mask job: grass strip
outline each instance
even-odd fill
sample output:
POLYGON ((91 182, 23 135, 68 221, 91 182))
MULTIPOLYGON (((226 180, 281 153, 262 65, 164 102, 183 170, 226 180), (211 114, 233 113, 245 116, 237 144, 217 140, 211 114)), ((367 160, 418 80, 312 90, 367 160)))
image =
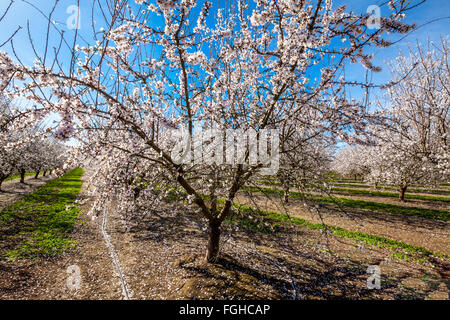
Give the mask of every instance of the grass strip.
MULTIPOLYGON (((408 260, 413 259, 419 262, 424 262, 427 258, 431 256, 443 258, 450 258, 450 255, 441 254, 425 248, 408 244, 403 242, 375 235, 347 230, 341 227, 333 225, 329 225, 318 223, 312 223, 304 219, 283 214, 271 211, 266 211, 255 209, 245 205, 240 205, 235 203, 234 207, 240 211, 247 214, 247 216, 258 215, 270 220, 271 222, 292 224, 306 227, 313 230, 326 230, 330 231, 337 236, 350 239, 356 242, 368 244, 378 247, 385 247, 389 248, 395 252, 394 256, 408 260)), ((251 221, 256 221, 254 217, 251 221)))
MULTIPOLYGON (((377 196, 381 196, 398 197, 398 192, 385 192, 382 190, 393 190, 397 191, 398 188, 393 186, 378 186, 379 190, 362 190, 352 191, 358 188, 372 188, 373 186, 365 184, 336 183, 335 183, 332 183, 333 187, 332 190, 350 193, 359 194, 369 194, 377 196), (380 192, 379 194, 375 192, 380 192)), ((431 196, 425 195, 412 195, 409 193, 425 193, 433 195, 450 195, 450 190, 428 189, 412 188, 408 188, 406 198, 428 200, 434 200, 439 201, 450 202, 450 199, 447 197, 431 196)), ((281 182, 266 180, 257 180, 256 183, 265 185, 270 186, 281 186, 281 182)))
MULTIPOLYGON (((395 192, 379 191, 366 190, 346 188, 334 187, 330 190, 342 194, 356 194, 374 196, 387 197, 391 197, 398 198, 398 193, 395 192)), ((405 199, 418 199, 422 200, 433 201, 450 202, 450 198, 441 196, 423 195, 409 194, 405 194, 405 199)))
POLYGON ((32 193, 27 195, 24 199, 13 204, 0 211, 0 238, 1 242, 13 243, 13 248, 0 248, 1 252, 7 251, 0 257, 11 261, 23 259, 32 259, 43 256, 51 256, 60 254, 75 247, 76 242, 68 239, 78 218, 81 213, 74 203, 78 194, 81 190, 83 169, 77 168, 56 179, 49 182, 32 193))
MULTIPOLYGON (((4 180, 5 181, 6 181, 18 179, 20 178, 20 174, 16 174, 9 177, 4 180)), ((36 175, 35 174, 35 172, 27 172, 26 174, 25 172, 25 177, 32 176, 36 175)))
MULTIPOLYGON (((407 192, 419 193, 440 194, 450 194, 450 191, 441 189, 437 189, 425 186, 413 186, 415 185, 408 187, 407 192)), ((331 181, 330 183, 334 186, 340 187, 363 188, 373 188, 373 185, 366 184, 362 183, 345 183, 335 182, 331 181)), ((380 189, 394 190, 398 190, 398 186, 386 185, 378 185, 377 188, 380 189)), ((445 185, 440 185, 439 188, 446 188, 445 185)))
MULTIPOLYGON (((349 239, 357 243, 363 243, 379 247, 386 247, 395 252, 391 255, 403 260, 413 260, 421 264, 431 256, 449 259, 450 255, 443 254, 421 247, 408 244, 401 241, 391 239, 380 236, 353 231, 348 230, 338 226, 318 223, 313 223, 301 218, 289 216, 289 215, 271 211, 265 211, 234 203, 233 206, 237 212, 229 216, 225 220, 226 223, 237 225, 242 228, 249 231, 270 234, 278 231, 281 223, 306 227, 312 230, 325 230, 330 231, 336 236, 349 239)), ((183 199, 184 191, 175 192, 177 188, 171 188, 167 198, 172 201, 183 199)), ((268 193, 280 195, 284 194, 282 190, 266 188, 268 193)), ((246 186, 243 188, 252 191, 260 192, 261 188, 246 186)), ((225 199, 217 199, 219 211, 225 202, 225 199)), ((208 195, 201 195, 205 200, 209 199, 208 195)), ((300 193, 293 193, 299 196, 300 193)))
MULTIPOLYGON (((429 209, 414 207, 408 207, 397 205, 378 202, 344 198, 342 197, 334 197, 315 195, 297 192, 290 192, 290 198, 302 198, 314 200, 323 203, 338 205, 350 208, 370 210, 371 211, 407 216, 417 217, 434 220, 446 221, 450 221, 450 212, 445 210, 429 209)), ((262 192, 268 195, 281 196, 285 195, 283 190, 269 188, 249 186, 246 186, 241 189, 253 192, 262 192)))

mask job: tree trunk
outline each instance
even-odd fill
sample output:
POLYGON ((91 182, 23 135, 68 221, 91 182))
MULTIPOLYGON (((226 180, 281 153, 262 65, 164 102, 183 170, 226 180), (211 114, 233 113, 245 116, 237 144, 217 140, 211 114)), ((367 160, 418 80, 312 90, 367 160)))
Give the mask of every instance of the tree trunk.
POLYGON ((288 182, 285 182, 284 185, 284 192, 283 201, 286 203, 288 203, 289 199, 289 193, 290 187, 288 182))
POLYGON ((2 184, 5 179, 0 179, 0 193, 3 192, 2 189, 2 184))
POLYGON ((23 169, 18 170, 20 171, 20 183, 25 183, 25 175, 26 171, 23 169))
POLYGON ((206 256, 205 259, 208 262, 213 263, 217 261, 219 251, 220 233, 220 222, 216 219, 209 221, 209 236, 206 256))
POLYGON ((36 173, 34 179, 37 179, 40 172, 41 171, 36 171, 36 173))
POLYGON ((407 187, 408 186, 400 186, 399 189, 399 200, 401 201, 405 201, 405 194, 407 187))
POLYGON ((44 170, 43 175, 45 178, 47 171, 47 170, 44 170))

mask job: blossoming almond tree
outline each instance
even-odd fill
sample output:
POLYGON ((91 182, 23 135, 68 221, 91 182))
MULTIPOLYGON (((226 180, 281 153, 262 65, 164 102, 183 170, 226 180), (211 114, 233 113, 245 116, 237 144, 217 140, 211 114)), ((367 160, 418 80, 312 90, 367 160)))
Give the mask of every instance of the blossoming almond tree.
POLYGON ((0 143, 0 192, 2 191, 1 187, 4 180, 11 176, 13 173, 15 169, 13 162, 11 158, 11 155, 4 150, 4 145, 0 143))
POLYGON ((337 173, 343 176, 350 177, 356 180, 359 178, 364 178, 370 171, 372 167, 367 165, 367 156, 371 150, 366 146, 357 144, 348 146, 338 151, 331 165, 332 170, 337 173))
POLYGON ((45 176, 48 170, 61 168, 64 166, 66 149, 63 145, 52 137, 47 135, 38 135, 29 143, 25 157, 26 161, 26 167, 30 170, 35 173, 34 177, 36 180, 41 172, 45 176))
POLYGON ((389 183, 397 185, 399 189, 399 199, 403 201, 407 187, 411 184, 436 184, 440 182, 447 182, 450 176, 450 138, 449 134, 450 113, 450 92, 448 86, 450 71, 448 63, 448 39, 443 39, 439 45, 429 42, 426 48, 419 45, 414 49, 410 49, 409 56, 400 55, 393 63, 391 68, 394 85, 388 86, 388 93, 390 104, 386 111, 387 119, 386 126, 380 126, 375 128, 378 144, 377 151, 373 158, 376 163, 385 165, 383 170, 372 172, 372 176, 381 178, 389 183))
POLYGON ((292 186, 296 187, 304 191, 313 189, 323 190, 323 177, 329 170, 331 159, 331 148, 327 143, 327 138, 318 131, 308 135, 300 134, 296 128, 288 126, 281 128, 282 136, 287 136, 280 147, 282 156, 280 158, 279 170, 276 175, 284 191, 283 200, 286 204, 289 200, 289 193, 292 186))
MULTIPOLYGON (((238 0, 233 11, 216 10, 214 24, 207 23, 213 6, 210 2, 189 0, 157 0, 155 4, 140 0, 138 10, 123 0, 115 0, 102 7, 106 25, 93 35, 95 43, 81 47, 75 31, 73 39, 62 39, 53 56, 45 50, 37 57, 35 65, 26 67, 16 55, 16 63, 4 53, 0 54, 0 86, 16 89, 15 93, 35 101, 40 108, 21 112, 17 117, 22 123, 54 113, 60 113, 62 120, 56 134, 61 140, 75 136, 82 142, 73 155, 95 158, 97 164, 94 179, 99 197, 97 208, 102 210, 111 199, 120 199, 122 211, 128 216, 135 216, 160 204, 166 194, 181 188, 208 223, 209 233, 206 261, 215 261, 219 252, 220 227, 225 218, 230 215, 236 192, 265 164, 231 161, 228 165, 213 161, 179 164, 171 155, 174 142, 170 129, 185 127, 188 135, 194 139, 198 128, 225 130, 254 130, 259 138, 264 129, 280 129, 287 120, 302 132, 326 132, 329 137, 344 139, 350 129, 358 131, 364 128, 364 106, 346 100, 342 90, 347 83, 340 75, 345 63, 359 61, 367 68, 377 71, 365 49, 370 46, 386 47, 390 44, 381 37, 387 31, 405 33, 412 27, 400 21, 415 2, 401 0, 390 1, 391 15, 382 18, 379 30, 369 30, 366 25, 368 16, 347 12, 345 5, 334 9, 330 0, 257 0, 255 9, 246 1, 238 0), (67 68, 62 65, 64 46, 69 44, 70 62, 67 68), (9 83, 11 76, 21 81, 9 83)), ((248 161, 250 153, 248 147, 242 156, 248 161)), ((101 1, 92 5, 103 6, 101 1)))
MULTIPOLYGON (((0 192, 1 190, 1 186, 4 180, 11 176, 15 172, 17 171, 17 166, 22 150, 20 147, 16 148, 10 148, 11 144, 13 144, 19 140, 16 133, 9 132, 7 136, 6 134, 0 141, 0 192)), ((5 124, 9 122, 13 114, 12 110, 11 101, 3 96, 0 96, 0 125, 5 124)))
POLYGON ((25 184, 25 175, 27 171, 34 171, 36 179, 41 171, 45 172, 63 167, 66 157, 65 152, 65 148, 61 143, 56 141, 52 138, 42 135, 42 133, 31 130, 26 137, 23 133, 19 134, 11 132, 7 139, 0 140, 0 191, 2 182, 13 174, 18 172, 20 175, 20 182, 25 184))

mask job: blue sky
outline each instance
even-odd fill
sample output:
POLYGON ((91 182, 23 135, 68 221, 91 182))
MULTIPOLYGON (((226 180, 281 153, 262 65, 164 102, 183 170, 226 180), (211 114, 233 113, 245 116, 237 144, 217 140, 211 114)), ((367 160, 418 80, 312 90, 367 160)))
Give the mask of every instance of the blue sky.
MULTIPOLYGON (((448 36, 450 29, 450 0, 428 0, 419 7, 411 10, 407 15, 404 21, 410 23, 415 22, 418 26, 425 25, 411 33, 405 37, 405 35, 388 35, 388 39, 392 41, 401 40, 388 48, 377 48, 367 51, 374 54, 373 64, 383 68, 382 72, 378 73, 372 73, 372 81, 376 84, 382 84, 388 82, 391 76, 387 67, 387 64, 398 56, 400 49, 406 54, 408 50, 408 45, 415 46, 417 41, 423 44, 430 40, 435 42, 439 42, 441 36, 448 36), (440 18, 441 20, 424 25, 429 22, 440 18)), ((390 10, 385 6, 380 5, 388 1, 383 0, 371 1, 364 0, 358 1, 339 0, 341 1, 334 1, 335 5, 346 3, 348 9, 357 12, 365 12, 368 6, 373 4, 381 6, 381 15, 387 15, 390 10)), ((346 66, 346 77, 350 80, 354 80, 361 79, 361 76, 365 74, 365 69, 357 63, 346 66)), ((359 98, 361 94, 361 90, 354 90, 349 92, 355 98, 359 98)), ((373 92, 374 96, 381 94, 378 92, 373 92)))
MULTIPOLYGON (((372 81, 377 84, 385 83, 391 78, 386 64, 397 56, 399 49, 406 51, 409 44, 415 45, 416 40, 423 44, 429 39, 438 43, 441 36, 447 36, 450 29, 450 19, 443 19, 450 16, 450 0, 427 0, 422 6, 409 12, 406 18, 406 22, 416 22, 419 26, 436 19, 442 19, 426 25, 413 32, 391 47, 382 49, 375 48, 371 52, 375 54, 374 64, 383 67, 383 72, 372 74, 372 81)), ((31 64, 35 57, 28 38, 27 26, 29 22, 31 35, 38 52, 42 52, 44 48, 47 25, 47 21, 37 9, 22 0, 15 0, 10 11, 1 25, 0 44, 19 26, 23 27, 14 39, 14 45, 17 53, 25 64, 31 64)), ((335 0, 332 4, 336 7, 345 3, 348 9, 360 13, 366 12, 368 6, 376 4, 381 6, 381 14, 386 16, 390 10, 382 4, 388 1, 383 0, 335 0)), ((53 18, 59 28, 65 31, 67 36, 73 35, 75 31, 67 28, 66 23, 72 14, 66 10, 71 6, 79 3, 75 0, 61 0, 56 8, 53 18)), ((78 33, 92 43, 94 43, 91 22, 91 0, 79 0, 81 16, 81 28, 78 33)), ((364 79, 365 69, 357 63, 346 65, 346 77, 350 80, 359 80, 364 79)), ((26 0, 46 13, 50 12, 54 2, 50 0, 26 0)), ((104 24, 100 13, 98 9, 94 14, 95 23, 94 28, 97 33, 104 24)), ((213 0, 214 5, 210 12, 217 10, 218 3, 223 7, 230 4, 232 0, 218 2, 213 0)), ((347 91, 354 98, 361 98, 362 91, 357 89, 347 91)), ((4 11, 10 0, 0 0, 0 15, 4 11)), ((52 46, 58 42, 57 33, 53 32, 50 41, 52 46)), ((13 54, 9 44, 0 48, 0 50, 13 54)), ((391 35, 390 40, 398 40, 402 35, 391 35)), ((215 16, 211 15, 207 22, 212 23, 215 16)), ((130 4, 137 7, 134 2, 130 0, 130 4)), ((83 44, 80 39, 79 44, 83 44)))

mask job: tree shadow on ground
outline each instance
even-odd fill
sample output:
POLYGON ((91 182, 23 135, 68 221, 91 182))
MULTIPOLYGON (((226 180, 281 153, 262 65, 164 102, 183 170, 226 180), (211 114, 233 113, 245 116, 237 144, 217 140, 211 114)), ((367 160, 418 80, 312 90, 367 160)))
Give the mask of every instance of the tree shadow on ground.
MULTIPOLYGON (((380 222, 397 226, 406 225, 409 227, 420 227, 435 231, 438 229, 443 229, 448 228, 448 222, 438 220, 400 214, 395 214, 371 210, 347 207, 343 206, 339 208, 334 204, 329 204, 319 203, 322 210, 326 215, 342 217, 363 222, 364 221, 374 224, 376 224, 380 222)), ((298 205, 298 207, 303 207, 303 202, 296 199, 291 199, 291 205, 298 205)), ((276 200, 280 203, 280 198, 276 200)), ((315 202, 311 202, 312 204, 316 204, 315 202)))
MULTIPOLYGON (((290 229, 281 229, 280 233, 269 235, 246 230, 232 231, 231 235, 224 232, 223 237, 229 237, 222 249, 220 258, 213 264, 204 262, 203 256, 207 241, 204 221, 195 214, 173 212, 166 214, 160 212, 135 224, 131 230, 133 241, 146 242, 145 247, 154 248, 161 243, 176 242, 183 252, 182 247, 190 248, 193 244, 197 245, 194 254, 181 255, 174 265, 189 275, 179 280, 177 290, 170 299, 376 299, 383 291, 383 295, 392 298, 423 299, 425 295, 405 287, 398 289, 405 275, 393 276, 384 275, 380 291, 367 288, 367 269, 369 264, 349 259, 344 259, 337 256, 294 241, 286 241, 290 229)), ((295 236, 300 239, 311 235, 296 229, 295 236)))
POLYGON ((33 277, 31 273, 27 269, 27 267, 11 265, 0 261, 0 293, 4 294, 13 293, 24 289, 24 286, 31 286, 33 282, 33 277))
POLYGON ((179 295, 175 298, 192 299, 325 299, 329 300, 340 299, 376 299, 379 291, 398 299, 424 299, 426 294, 417 292, 414 288, 403 287, 401 291, 397 289, 406 276, 395 278, 384 275, 380 290, 367 288, 367 265, 354 261, 342 261, 330 263, 323 261, 314 267, 303 265, 301 261, 294 263, 287 263, 278 257, 270 257, 277 260, 279 264, 289 265, 288 271, 278 270, 273 270, 273 266, 256 261, 254 259, 240 260, 225 254, 214 264, 207 264, 199 262, 189 262, 180 266, 192 275, 183 283, 179 295))

